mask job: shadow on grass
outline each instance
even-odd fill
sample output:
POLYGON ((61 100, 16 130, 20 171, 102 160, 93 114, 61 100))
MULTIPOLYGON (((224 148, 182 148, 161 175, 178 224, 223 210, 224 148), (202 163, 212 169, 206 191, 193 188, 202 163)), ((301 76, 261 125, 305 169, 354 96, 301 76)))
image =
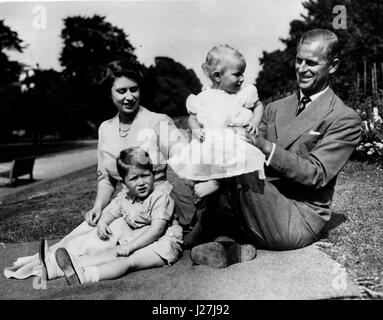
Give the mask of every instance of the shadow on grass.
POLYGON ((324 228, 321 233, 320 239, 324 239, 328 237, 331 230, 335 229, 337 227, 343 223, 347 221, 347 217, 345 214, 337 212, 332 212, 331 218, 324 228))
POLYGON ((0 182, 0 188, 4 187, 9 188, 14 188, 23 186, 28 185, 30 185, 39 181, 41 181, 41 179, 35 179, 31 180, 28 178, 18 178, 18 180, 11 185, 9 179, 2 179, 0 182))

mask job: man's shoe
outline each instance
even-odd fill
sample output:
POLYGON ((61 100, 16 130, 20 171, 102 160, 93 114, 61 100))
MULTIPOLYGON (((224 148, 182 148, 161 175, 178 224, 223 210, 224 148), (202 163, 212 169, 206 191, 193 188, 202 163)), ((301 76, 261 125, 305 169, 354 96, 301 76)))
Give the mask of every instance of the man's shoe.
POLYGON ((225 245, 219 242, 210 242, 208 243, 202 244, 195 247, 191 250, 191 257, 192 261, 196 264, 209 266, 213 268, 224 268, 236 263, 246 262, 251 260, 255 258, 257 254, 256 248, 250 244, 237 244, 239 243, 225 245))
POLYGON ((184 236, 183 241, 183 249, 186 250, 193 248, 195 246, 203 243, 206 242, 205 237, 205 235, 200 221, 197 221, 197 222, 194 226, 191 231, 190 231, 184 236))
POLYGON ((237 242, 233 239, 227 236, 219 236, 213 240, 215 241, 213 242, 218 242, 225 246, 236 244, 237 242))
POLYGON ((58 248, 56 251, 55 255, 57 263, 60 268, 64 273, 66 280, 67 284, 70 286, 74 285, 78 285, 84 282, 82 271, 76 266, 74 261, 71 257, 68 252, 65 248, 58 248))

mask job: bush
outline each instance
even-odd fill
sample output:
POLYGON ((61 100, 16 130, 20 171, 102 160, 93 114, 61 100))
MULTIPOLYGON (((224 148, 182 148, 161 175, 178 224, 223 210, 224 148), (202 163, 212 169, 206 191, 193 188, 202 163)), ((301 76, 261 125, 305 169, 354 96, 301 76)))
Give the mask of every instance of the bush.
POLYGON ((353 155, 353 158, 360 161, 365 161, 369 163, 376 163, 383 166, 383 121, 380 115, 383 115, 383 90, 380 90, 376 95, 363 98, 359 91, 355 92, 349 103, 350 106, 358 112, 362 120, 362 132, 361 139, 353 155))

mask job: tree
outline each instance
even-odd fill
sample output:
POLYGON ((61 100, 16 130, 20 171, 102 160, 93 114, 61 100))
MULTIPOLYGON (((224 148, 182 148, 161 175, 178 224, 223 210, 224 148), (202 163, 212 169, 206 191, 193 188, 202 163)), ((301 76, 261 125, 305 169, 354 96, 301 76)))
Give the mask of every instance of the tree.
POLYGON ((194 71, 186 68, 181 64, 168 57, 155 57, 155 65, 150 67, 148 71, 148 77, 152 84, 152 102, 151 109, 158 112, 165 113, 171 116, 186 115, 187 113, 185 105, 186 99, 191 93, 196 94, 201 91, 202 86, 194 71))
POLYGON ((8 84, 13 82, 17 80, 21 68, 18 62, 10 61, 4 50, 14 50, 22 52, 23 48, 22 44, 22 40, 18 38, 17 32, 13 31, 7 26, 4 24, 4 20, 0 20, 0 75, 1 73, 0 81, 0 85, 8 84))
POLYGON ((155 65, 148 68, 140 64, 134 52, 135 49, 129 41, 126 33, 121 29, 112 25, 103 17, 96 15, 92 17, 75 16, 64 19, 64 28, 61 34, 64 44, 59 61, 64 68, 63 75, 71 92, 71 108, 77 110, 76 114, 93 123, 97 127, 102 121, 115 115, 116 111, 107 93, 95 87, 92 81, 94 77, 105 64, 116 59, 122 59, 129 60, 139 65, 145 74, 146 81, 142 88, 142 96, 141 103, 154 111, 165 113, 172 115, 186 114, 185 103, 186 97, 191 93, 198 93, 201 89, 201 84, 193 71, 187 69, 181 64, 169 58, 159 57, 155 59, 155 65))
MULTIPOLYGON (((34 144, 42 143, 43 135, 47 134, 67 138, 80 136, 78 128, 78 121, 82 119, 76 115, 71 107, 73 102, 69 100, 71 95, 62 79, 61 73, 54 70, 42 70, 37 67, 33 71, 33 75, 28 83, 34 84, 22 93, 20 84, 12 85, 8 85, 0 90, 1 100, 2 106, 1 110, 0 123, 1 136, 6 141, 11 141, 20 139, 11 132, 24 131, 23 139, 28 138, 32 138, 34 144), (68 133, 73 133, 69 137, 68 133)), ((81 125, 81 132, 86 132, 87 126, 81 125)))
POLYGON ((29 94, 25 97, 26 101, 23 105, 26 107, 24 112, 27 116, 26 128, 33 133, 34 140, 38 139, 41 144, 42 134, 49 134, 54 136, 58 136, 63 139, 69 139, 92 136, 92 132, 91 128, 87 123, 87 119, 86 108, 79 108, 78 102, 74 100, 72 93, 61 73, 51 69, 47 70, 36 69, 34 78, 35 86, 33 90, 30 90, 29 94))
POLYGON ((15 61, 11 61, 8 56, 4 51, 7 50, 14 50, 20 52, 23 50, 22 40, 18 38, 18 34, 9 27, 4 24, 4 20, 0 20, 0 134, 1 140, 10 138, 13 127, 11 126, 14 121, 16 124, 16 116, 17 112, 13 104, 15 102, 20 98, 20 89, 17 82, 21 67, 19 63, 15 61))
MULTIPOLYGON (((382 65, 383 47, 383 7, 381 0, 370 0, 368 4, 355 0, 309 0, 302 3, 308 14, 302 16, 302 20, 293 20, 290 24, 289 37, 280 40, 286 45, 285 50, 277 50, 269 53, 264 52, 260 60, 262 68, 256 81, 261 97, 266 98, 277 97, 295 89, 295 79, 294 62, 297 42, 304 31, 315 28, 323 28, 332 30, 339 38, 342 50, 340 58, 341 64, 332 82, 332 86, 342 98, 347 99, 358 84, 358 78, 364 81, 363 77, 365 65, 370 76, 371 74, 371 66, 375 63, 378 67, 378 83, 382 83, 383 63, 382 65), (333 29, 333 22, 336 15, 332 12, 336 5, 345 5, 347 12, 347 29, 333 29)), ((367 84, 367 88, 371 88, 370 80, 367 84)), ((367 82, 370 77, 366 78, 367 82)))
POLYGON ((134 48, 128 40, 127 36, 123 30, 105 21, 105 17, 95 15, 92 17, 87 17, 75 16, 64 19, 64 28, 61 34, 64 42, 64 46, 60 58, 60 62, 64 69, 64 74, 69 77, 81 77, 94 67, 102 65, 110 61, 121 58, 132 60, 136 63, 137 59, 134 53, 134 48))
POLYGON ((137 58, 134 53, 135 49, 129 41, 126 33, 121 29, 105 21, 105 17, 95 15, 91 17, 73 16, 64 19, 64 27, 61 33, 64 45, 60 57, 60 62, 63 67, 63 73, 70 95, 68 98, 71 102, 71 108, 76 116, 84 117, 83 121, 93 123, 96 127, 105 119, 115 113, 115 109, 111 107, 109 98, 95 88, 93 81, 104 65, 113 60, 120 59, 124 59, 137 62, 137 58))

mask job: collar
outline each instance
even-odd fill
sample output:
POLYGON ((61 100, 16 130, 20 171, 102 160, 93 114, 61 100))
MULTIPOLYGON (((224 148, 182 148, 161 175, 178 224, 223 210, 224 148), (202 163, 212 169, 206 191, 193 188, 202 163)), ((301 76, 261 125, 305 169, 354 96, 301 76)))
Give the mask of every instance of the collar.
MULTIPOLYGON (((126 187, 125 183, 122 182, 121 184, 122 184, 125 190, 125 199, 130 200, 133 204, 136 203, 143 203, 147 198, 143 199, 141 199, 136 195, 132 193, 130 193, 128 188, 126 187)), ((149 197, 151 195, 147 196, 149 197)))
MULTIPOLYGON (((119 112, 117 112, 115 116, 108 121, 111 121, 114 125, 118 126, 120 121, 119 118, 119 112)), ((145 108, 140 105, 139 104, 137 112, 133 120, 132 125, 135 122, 141 112, 143 112, 145 108)))
MULTIPOLYGON (((310 103, 317 99, 318 98, 329 89, 329 86, 326 87, 326 88, 319 92, 308 97, 312 100, 311 101, 310 103)), ((299 100, 300 102, 300 98, 304 95, 300 89, 299 91, 299 100)))
POLYGON ((148 198, 142 199, 141 199, 137 196, 133 194, 128 194, 130 195, 130 199, 134 205, 134 203, 142 203, 148 198))

